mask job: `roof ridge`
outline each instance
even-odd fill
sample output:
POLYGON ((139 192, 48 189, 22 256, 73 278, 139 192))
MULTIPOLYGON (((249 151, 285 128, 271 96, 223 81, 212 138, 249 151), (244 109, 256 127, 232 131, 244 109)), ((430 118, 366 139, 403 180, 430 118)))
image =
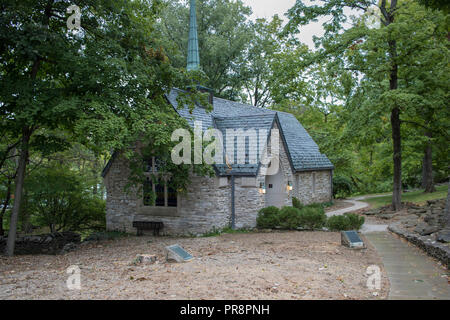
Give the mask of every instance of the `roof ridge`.
POLYGON ((234 119, 247 118, 264 117, 270 117, 274 118, 275 117, 275 113, 262 113, 260 114, 250 115, 232 116, 213 116, 214 119, 219 119, 217 120, 226 119, 234 119))

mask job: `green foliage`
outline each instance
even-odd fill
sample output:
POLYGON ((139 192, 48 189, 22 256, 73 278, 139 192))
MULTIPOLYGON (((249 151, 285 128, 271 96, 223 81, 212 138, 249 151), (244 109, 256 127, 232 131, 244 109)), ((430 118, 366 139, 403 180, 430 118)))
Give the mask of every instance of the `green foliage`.
POLYGON ((353 186, 352 182, 348 177, 344 176, 334 176, 333 179, 333 196, 338 199, 340 198, 344 198, 351 194, 352 194, 353 186))
POLYGON ((326 223, 327 217, 322 206, 307 206, 300 210, 299 215, 299 226, 305 229, 312 230, 320 229, 324 227, 326 223))
POLYGON ((335 216, 329 217, 326 224, 327 228, 331 230, 332 231, 339 231, 358 230, 361 228, 365 221, 364 217, 360 216, 356 214, 348 213, 350 214, 339 215, 341 216, 335 216))
POLYGON ((30 217, 33 225, 42 226, 48 226, 52 232, 58 231, 78 231, 90 229, 103 230, 105 227, 105 201, 97 197, 93 196, 92 191, 85 184, 77 173, 63 167, 54 167, 50 168, 43 168, 29 176, 25 183, 26 203, 21 209, 27 212, 30 217))
POLYGON ((253 230, 247 229, 233 229, 230 227, 226 227, 221 229, 219 228, 213 227, 212 230, 201 235, 203 237, 214 237, 219 236, 223 234, 237 234, 248 233, 252 231, 253 230))
POLYGON ((257 224, 258 228, 270 228, 281 227, 282 229, 295 230, 300 227, 311 230, 320 229, 325 225, 326 219, 324 208, 327 204, 312 204, 307 206, 304 206, 300 209, 295 207, 285 206, 281 210, 275 207, 268 207, 260 210, 257 220, 257 224))
MULTIPOLYGON (((240 99, 240 91, 243 79, 240 75, 239 69, 252 37, 252 32, 248 18, 251 13, 251 9, 243 4, 241 0, 236 1, 222 0, 211 0, 207 1, 197 1, 197 20, 201 69, 206 75, 208 79, 204 84, 215 91, 219 96, 232 99, 240 99)), ((173 66, 180 68, 186 68, 187 55, 189 16, 189 8, 184 1, 166 1, 160 21, 155 27, 158 34, 156 41, 164 48, 173 66)))
MULTIPOLYGON (((298 1, 288 13, 290 20, 285 31, 295 33, 303 26, 320 17, 327 17, 324 24, 325 34, 315 39, 317 47, 316 52, 289 50, 279 57, 279 67, 296 71, 291 73, 286 70, 277 76, 281 94, 277 94, 275 108, 294 113, 335 166, 336 176, 340 177, 335 190, 338 197, 347 195, 351 186, 351 193, 392 191, 392 178, 393 174, 390 111, 399 106, 401 114, 402 163, 403 187, 417 187, 422 179, 422 166, 425 147, 431 143, 435 178, 439 181, 448 177, 448 165, 445 160, 448 154, 449 118, 448 98, 449 70, 448 12, 428 10, 414 1, 398 2, 395 9, 390 7, 394 2, 332 0, 315 4, 298 1), (394 64, 398 70, 398 82, 395 91, 390 88, 391 73, 394 64), (345 10, 350 8, 361 13, 351 23, 345 15, 345 10), (388 22, 382 9, 393 16, 388 22), (395 53, 391 48, 395 42, 395 53), (432 133, 430 138, 424 135, 432 133)), ((422 1, 432 6, 444 1, 422 1)))
POLYGON ((293 207, 298 209, 302 209, 304 206, 298 198, 294 197, 292 199, 292 203, 293 207))
MULTIPOLYGON (((447 185, 436 186, 436 191, 432 193, 424 193, 422 189, 414 191, 408 192, 403 192, 402 198, 404 202, 410 202, 418 204, 424 204, 428 200, 443 199, 447 197, 448 191, 447 185)), ((370 198, 363 200, 367 202, 374 208, 378 208, 390 204, 391 196, 386 194, 385 196, 370 198)))
POLYGON ((259 228, 266 229, 274 228, 278 226, 280 222, 280 216, 279 218, 280 212, 280 211, 277 207, 271 206, 270 207, 264 208, 259 211, 258 215, 256 220, 258 229, 259 228))
POLYGON ((280 210, 279 215, 279 224, 283 229, 294 230, 298 228, 300 224, 301 220, 300 219, 300 210, 296 208, 288 206, 285 206, 280 210))
POLYGON ((330 204, 328 203, 311 203, 313 204, 306 205, 305 208, 312 208, 314 209, 319 211, 317 212, 324 212, 324 208, 328 206, 330 204))

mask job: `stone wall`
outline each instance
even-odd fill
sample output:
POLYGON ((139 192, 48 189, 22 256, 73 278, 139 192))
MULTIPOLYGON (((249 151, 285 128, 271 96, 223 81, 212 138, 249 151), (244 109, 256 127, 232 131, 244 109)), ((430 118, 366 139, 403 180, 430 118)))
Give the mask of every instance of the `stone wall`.
MULTIPOLYGON (((14 253, 18 255, 41 254, 61 254, 73 250, 81 242, 81 238, 79 234, 72 232, 63 232, 61 233, 54 233, 39 235, 34 235, 19 237, 16 240, 14 253)), ((0 253, 4 252, 7 245, 7 237, 0 237, 0 253)))
MULTIPOLYGON (((169 217, 158 217, 158 221, 162 221, 165 227, 164 232, 170 234, 201 234, 209 231, 215 228, 224 228, 230 224, 231 203, 230 200, 231 189, 229 183, 228 178, 224 178, 227 184, 221 186, 219 177, 210 178, 206 177, 191 176, 191 183, 186 194, 179 196, 178 201, 177 216, 169 217)), ((151 219, 154 217, 146 217, 151 219)))
POLYGON ((321 171, 309 171, 296 173, 296 180, 295 182, 296 190, 294 190, 294 194, 303 204, 320 203, 332 201, 331 170, 325 170, 321 171))
POLYGON ((136 190, 132 190, 129 192, 125 192, 125 188, 128 182, 128 177, 130 172, 127 160, 120 156, 117 156, 112 162, 111 166, 104 180, 107 192, 106 211, 106 224, 107 230, 118 231, 132 233, 136 231, 132 226, 133 219, 137 211, 137 204, 139 199, 136 190))
MULTIPOLYGON (((281 137, 281 133, 280 131, 279 150, 279 169, 282 173, 282 185, 286 186, 286 196, 284 200, 284 206, 292 206, 292 197, 295 196, 295 185, 294 177, 295 177, 285 146, 281 137), (288 192, 287 187, 289 180, 292 184, 294 189, 288 192)), ((258 175, 258 181, 265 182, 267 189, 268 185, 266 177, 266 170, 268 169, 262 166, 258 175)), ((267 153, 271 155, 271 149, 272 147, 270 138, 267 143, 267 153)), ((274 125, 274 129, 280 129, 276 123, 274 125)), ((261 208, 267 206, 263 204, 261 208)))
POLYGON ((450 269, 450 247, 446 244, 438 242, 434 240, 427 236, 421 236, 417 234, 408 231, 402 228, 400 223, 396 223, 389 225, 388 230, 402 237, 420 248, 424 251, 430 256, 435 258, 442 262, 444 266, 448 269, 450 269))
MULTIPOLYGON (((259 183, 264 181, 264 177, 260 176, 256 177, 235 177, 235 206, 236 228, 252 228, 256 227, 256 219, 259 210, 265 206, 265 195, 259 193, 259 183)), ((231 202, 231 198, 227 201, 231 202)))
MULTIPOLYGON (((132 226, 133 220, 164 222, 163 234, 174 234, 195 235, 205 233, 215 228, 219 229, 229 226, 231 222, 231 177, 205 177, 191 176, 191 184, 186 194, 178 195, 178 208, 160 207, 144 207, 141 194, 135 189, 125 192, 125 187, 128 182, 129 168, 127 160, 118 155, 113 161, 105 178, 107 193, 106 215, 107 229, 132 233, 137 232, 132 226)), ((294 189, 286 194, 285 205, 292 206, 292 197, 296 196, 305 204, 317 202, 327 202, 331 200, 331 171, 320 171, 293 173, 284 145, 280 142, 280 164, 283 175, 284 185, 291 181, 294 189), (313 174, 316 178, 313 183, 313 174)), ((235 177, 235 220, 237 228, 252 228, 256 226, 256 218, 260 209, 265 207, 265 195, 259 192, 260 183, 265 183, 266 177, 262 168, 256 177, 235 177)))
POLYGON ((291 206, 292 204, 292 198, 295 194, 296 190, 295 189, 295 176, 284 145, 280 137, 280 169, 282 170, 284 179, 283 183, 286 188, 287 197, 285 199, 285 205, 287 206, 291 206), (291 184, 292 182, 293 190, 288 192, 287 187, 290 180, 291 184))
POLYGON ((191 184, 186 194, 178 195, 178 208, 156 207, 145 207, 141 196, 134 190, 127 193, 123 190, 128 182, 129 172, 126 159, 119 156, 113 162, 105 178, 105 183, 107 190, 106 221, 108 230, 122 231, 130 233, 137 232, 132 226, 133 220, 164 222, 163 234, 202 234, 214 228, 222 228, 228 226, 230 222, 231 208, 230 194, 231 190, 228 178, 191 176, 191 184))

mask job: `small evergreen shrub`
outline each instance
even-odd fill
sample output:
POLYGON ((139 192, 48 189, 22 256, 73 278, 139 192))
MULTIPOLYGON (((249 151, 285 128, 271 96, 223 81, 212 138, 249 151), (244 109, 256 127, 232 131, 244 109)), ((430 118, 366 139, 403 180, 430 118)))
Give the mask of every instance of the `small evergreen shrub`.
POLYGON ((293 207, 298 209, 302 209, 304 206, 298 198, 294 197, 292 199, 292 203, 293 207))
POLYGON ((351 230, 358 230, 361 228, 365 221, 365 218, 362 216, 352 213, 348 213, 344 215, 347 219, 350 229, 351 230))
POLYGON ((342 215, 338 216, 332 216, 328 218, 327 222, 327 226, 329 230, 333 231, 337 231, 348 230, 347 228, 348 226, 347 219, 342 215))
POLYGON ((256 220, 258 229, 259 228, 266 229, 276 228, 275 227, 279 225, 279 219, 280 211, 277 207, 271 206, 270 207, 264 208, 259 211, 258 216, 256 220))
POLYGON ((300 211, 299 220, 299 224, 302 228, 310 230, 319 229, 323 228, 326 225, 327 217, 322 207, 305 207, 300 211))
POLYGON ((300 224, 300 210, 296 208, 288 206, 284 206, 280 211, 279 214, 279 225, 284 229, 293 230, 298 228, 300 224))
POLYGON ((325 205, 321 203, 314 203, 310 204, 304 207, 309 208, 313 208, 319 210, 319 211, 324 212, 324 207, 325 205))
POLYGON ((328 217, 327 226, 328 228, 333 231, 339 231, 358 230, 361 228, 365 221, 364 217, 360 216, 356 214, 350 214, 352 213, 348 214, 347 214, 339 216, 333 216, 329 218, 328 217))

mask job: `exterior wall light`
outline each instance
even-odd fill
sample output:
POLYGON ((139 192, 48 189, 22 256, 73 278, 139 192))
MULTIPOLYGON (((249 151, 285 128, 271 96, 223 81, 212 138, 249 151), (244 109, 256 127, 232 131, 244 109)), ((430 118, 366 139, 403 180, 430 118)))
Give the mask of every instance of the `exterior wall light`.
POLYGON ((288 181, 287 189, 288 191, 292 191, 293 189, 292 182, 290 181, 288 181))
POLYGON ((266 194, 266 188, 265 183, 260 183, 259 193, 262 194, 266 194))

